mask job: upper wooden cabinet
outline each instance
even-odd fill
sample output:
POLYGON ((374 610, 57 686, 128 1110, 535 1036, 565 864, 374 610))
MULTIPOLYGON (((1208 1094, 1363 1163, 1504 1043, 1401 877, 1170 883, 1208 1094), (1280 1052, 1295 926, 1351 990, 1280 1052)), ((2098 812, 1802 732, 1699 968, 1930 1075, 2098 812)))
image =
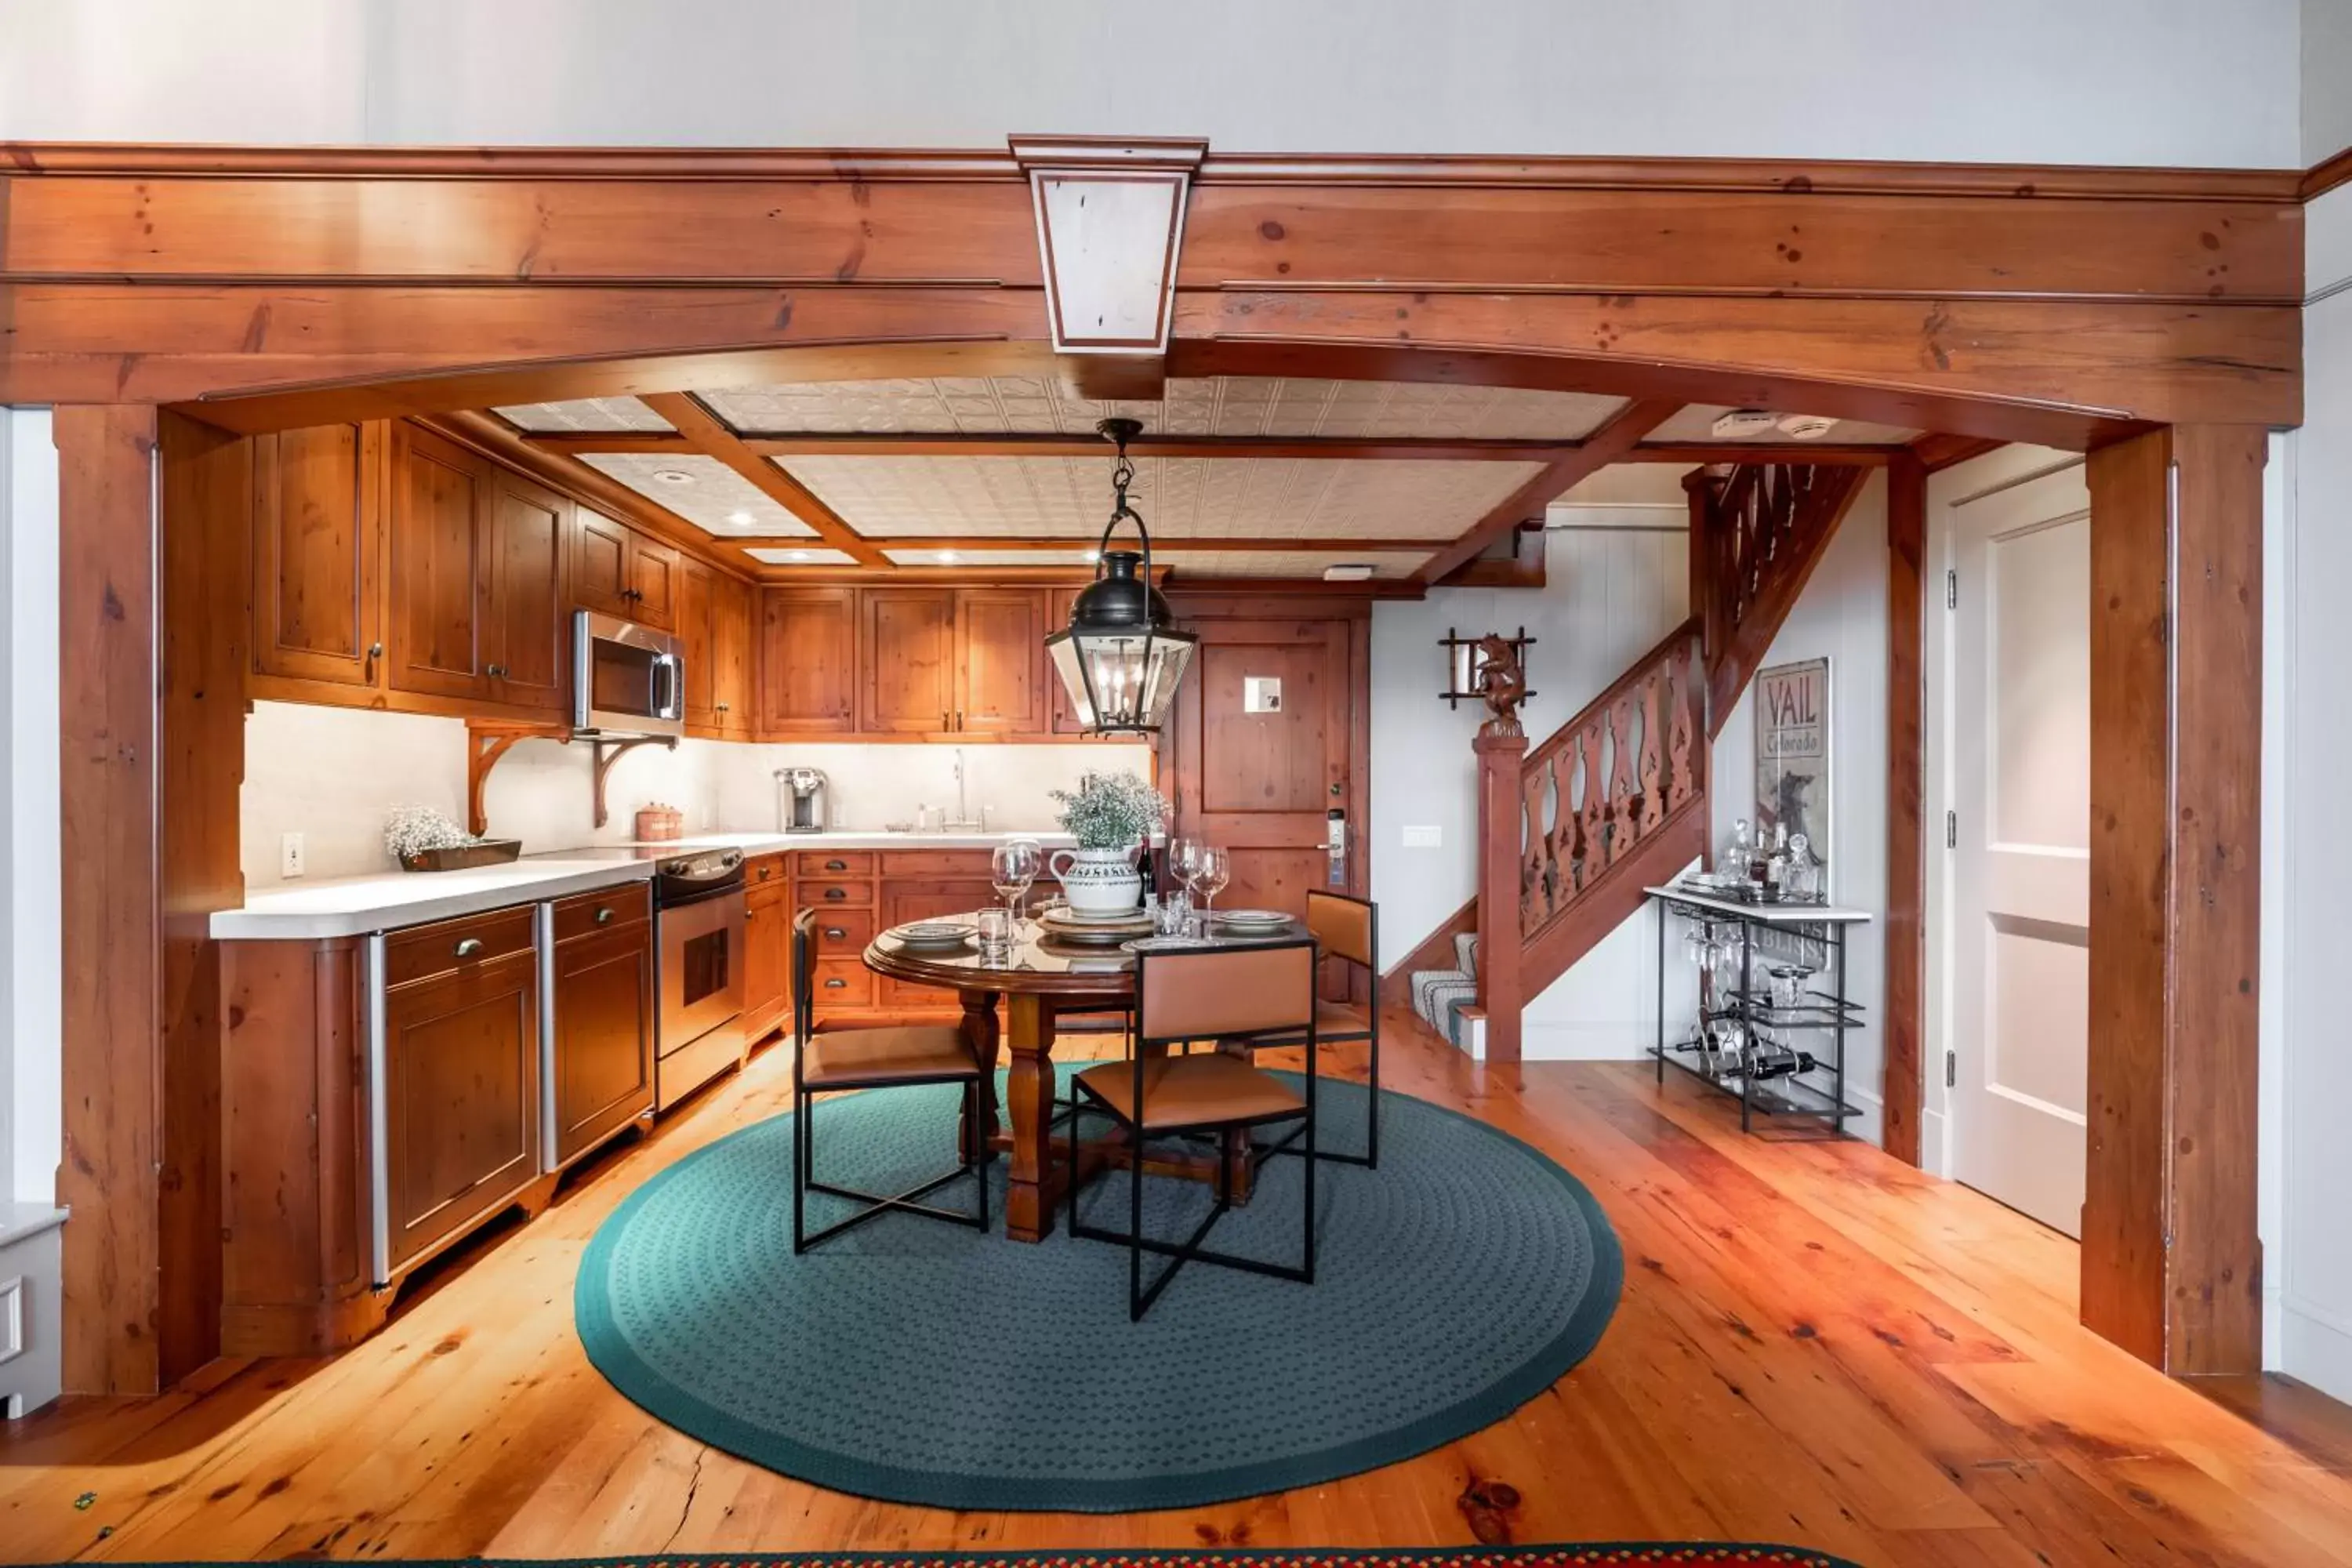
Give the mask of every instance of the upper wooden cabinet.
POLYGON ((256 437, 254 447, 253 540, 254 669, 258 674, 365 688, 380 686, 383 676, 383 571, 387 472, 384 423, 375 422, 297 429, 256 437))
POLYGON ((956 592, 956 731, 1005 734, 1035 734, 1049 729, 1049 710, 1045 682, 1047 677, 1043 647, 1047 609, 1046 595, 1033 589, 962 589, 956 592))
POLYGON ((713 710, 722 738, 751 740, 756 721, 752 649, 754 638, 754 590, 749 583, 723 575, 716 575, 711 597, 713 710))
POLYGON ((719 574, 701 563, 690 560, 681 563, 678 577, 677 629, 684 662, 683 683, 684 720, 689 730, 717 730, 718 720, 715 709, 716 671, 714 600, 719 574))
MULTIPOLYGON (((1083 735, 1086 731, 1069 691, 1047 658, 1041 678, 1048 689, 1051 718, 1051 733, 1063 736, 1083 735)), ((1067 587, 1049 590, 1046 624, 1039 639, 1042 655, 1043 637, 1066 627, 1080 588, 1067 587)))
POLYGON ((858 730, 870 733, 943 732, 952 730, 957 694, 954 658, 957 623, 957 595, 951 589, 884 588, 863 591, 863 652, 859 676, 858 730))
POLYGON ((572 543, 572 584, 574 602, 582 606, 665 630, 677 630, 683 626, 679 614, 681 557, 674 548, 588 508, 578 508, 572 543))
POLYGON ((855 697, 858 667, 858 591, 845 587, 769 587, 761 589, 759 668, 760 732, 764 735, 847 734, 860 728, 855 697))
POLYGON ((429 433, 402 423, 393 431, 389 601, 390 684, 400 690, 555 713, 564 708, 569 664, 562 634, 565 621, 564 561, 571 507, 560 496, 429 433))

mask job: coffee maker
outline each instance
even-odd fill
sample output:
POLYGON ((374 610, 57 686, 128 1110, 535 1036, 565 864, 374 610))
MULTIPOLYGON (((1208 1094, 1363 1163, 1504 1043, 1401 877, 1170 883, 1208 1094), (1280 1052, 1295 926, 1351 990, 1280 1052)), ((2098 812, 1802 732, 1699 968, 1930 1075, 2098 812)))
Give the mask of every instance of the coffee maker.
POLYGON ((779 800, 782 831, 789 833, 814 833, 824 831, 827 821, 826 801, 828 783, 823 771, 809 767, 792 767, 777 770, 774 775, 780 789, 779 800))

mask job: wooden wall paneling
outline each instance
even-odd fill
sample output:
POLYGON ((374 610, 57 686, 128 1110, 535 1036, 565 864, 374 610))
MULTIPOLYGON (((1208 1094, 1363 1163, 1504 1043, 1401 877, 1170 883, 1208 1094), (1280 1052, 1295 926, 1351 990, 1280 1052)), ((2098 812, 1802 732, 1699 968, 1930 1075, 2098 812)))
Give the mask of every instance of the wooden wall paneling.
POLYGON ((1927 837, 1923 818, 1925 675, 1927 469, 1919 459, 1906 453, 1888 468, 1886 515, 1888 553, 1887 821, 1883 1098, 1883 1147, 1913 1166, 1921 1164, 1926 960, 1925 902, 1927 837))
POLYGON ((763 737, 803 734, 844 734, 857 731, 860 622, 859 590, 843 586, 822 587, 769 587, 760 590, 761 622, 758 663, 759 733, 763 737))
POLYGON ((478 637, 494 700, 550 713, 564 711, 570 701, 570 612, 566 566, 572 508, 563 497, 522 477, 492 466, 488 476, 488 582, 478 637))
POLYGON ((2159 431, 2092 453, 2092 779, 2089 1127, 2080 1299, 2085 1324, 2173 1375, 2255 1373, 2261 1366, 2261 1257, 2255 1222, 2256 1045, 2259 893, 2261 472, 2267 448, 2259 427, 2159 431))
POLYGON ((950 589, 876 588, 863 592, 857 672, 857 731, 867 733, 942 733, 951 729, 959 686, 955 661, 957 593, 950 589))
POLYGON ((293 429, 257 438, 254 448, 253 526, 254 668, 257 673, 364 688, 378 686, 383 677, 383 566, 387 478, 385 423, 372 421, 293 429))
POLYGON ((157 552, 152 506, 157 416, 151 407, 59 407, 53 426, 60 460, 61 857, 75 871, 60 888, 64 1112, 58 1201, 74 1212, 64 1231, 64 1382, 69 1392, 144 1394, 159 1387, 160 1239, 156 1227, 162 1111, 157 1051, 161 1017, 158 767, 157 552))

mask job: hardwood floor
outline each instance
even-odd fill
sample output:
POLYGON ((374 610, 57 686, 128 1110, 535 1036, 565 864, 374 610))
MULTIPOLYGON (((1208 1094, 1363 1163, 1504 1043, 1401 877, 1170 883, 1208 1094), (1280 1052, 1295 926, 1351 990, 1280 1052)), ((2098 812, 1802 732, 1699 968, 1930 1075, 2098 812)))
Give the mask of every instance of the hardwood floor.
POLYGON ((476 1247, 370 1342, 334 1362, 219 1363, 160 1399, 69 1401, 0 1436, 0 1560, 437 1556, 550 1557, 755 1549, 1388 1544, 1713 1537, 1804 1543, 1872 1565, 2145 1563, 2352 1564, 2352 1451, 2332 1405, 2290 1385, 2241 1385, 2231 1397, 2276 1433, 2146 1368, 2076 1324, 2074 1244, 1967 1190, 1925 1177, 1865 1146, 1745 1140, 1721 1106, 1627 1064, 1529 1065, 1512 1081, 1480 1071, 1399 1015, 1386 1052, 1393 1087, 1471 1113, 1546 1149, 1593 1187, 1623 1239, 1628 1283, 1615 1321, 1592 1358, 1503 1424, 1394 1468, 1326 1486, 1195 1511, 1114 1517, 934 1513, 832 1494, 747 1465, 675 1433, 615 1394, 586 1363, 572 1328, 572 1270, 592 1231, 650 1172, 735 1127, 788 1108, 789 1060, 773 1050, 656 1139, 609 1156, 539 1219, 476 1247))

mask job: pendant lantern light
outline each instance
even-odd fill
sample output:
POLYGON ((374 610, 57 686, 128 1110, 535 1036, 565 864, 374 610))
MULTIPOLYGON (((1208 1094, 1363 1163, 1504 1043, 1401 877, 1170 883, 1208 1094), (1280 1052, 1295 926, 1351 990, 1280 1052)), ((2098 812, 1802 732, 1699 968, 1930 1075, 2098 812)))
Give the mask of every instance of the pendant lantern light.
POLYGON ((1117 447, 1113 509, 1097 552, 1096 581, 1076 595, 1068 626, 1045 639, 1050 660, 1072 700, 1082 727, 1088 733, 1150 734, 1161 729, 1197 643, 1196 636, 1174 629, 1171 608, 1151 583, 1150 537, 1143 520, 1127 499, 1135 470, 1126 446, 1142 428, 1136 420, 1111 417, 1098 424, 1098 431, 1117 447), (1121 521, 1132 521, 1141 545, 1140 552, 1109 547, 1121 521))

